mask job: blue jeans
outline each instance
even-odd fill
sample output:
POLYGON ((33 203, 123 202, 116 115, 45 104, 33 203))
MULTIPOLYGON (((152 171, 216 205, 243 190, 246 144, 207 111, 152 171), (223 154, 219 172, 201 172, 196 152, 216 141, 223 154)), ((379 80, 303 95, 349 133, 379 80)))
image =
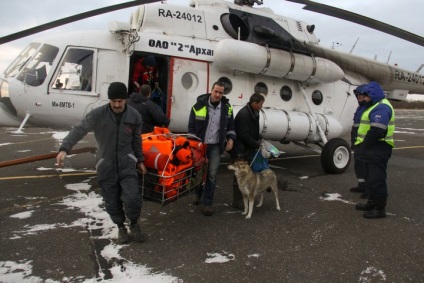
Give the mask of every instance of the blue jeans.
POLYGON ((208 166, 206 180, 204 187, 199 189, 198 194, 202 199, 202 205, 212 205, 214 196, 214 192, 216 187, 216 177, 217 173, 220 163, 221 155, 220 148, 219 144, 208 144, 206 154, 208 161, 208 166))

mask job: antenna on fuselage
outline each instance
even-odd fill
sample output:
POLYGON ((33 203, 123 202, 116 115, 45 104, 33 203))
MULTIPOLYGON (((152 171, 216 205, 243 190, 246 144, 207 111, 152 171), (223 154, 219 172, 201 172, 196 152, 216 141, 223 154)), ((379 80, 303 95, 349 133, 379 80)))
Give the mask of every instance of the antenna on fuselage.
POLYGON ((391 57, 392 51, 390 51, 389 56, 386 63, 389 64, 390 59, 391 57))
POLYGON ((359 37, 358 37, 351 49, 349 53, 351 54, 356 46, 357 42, 359 41, 359 37))

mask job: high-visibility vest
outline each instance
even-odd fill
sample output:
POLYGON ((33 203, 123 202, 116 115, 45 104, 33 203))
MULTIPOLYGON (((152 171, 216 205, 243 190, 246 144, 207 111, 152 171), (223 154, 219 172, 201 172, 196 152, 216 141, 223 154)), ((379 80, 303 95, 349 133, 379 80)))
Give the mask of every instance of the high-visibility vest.
POLYGON ((392 111, 392 115, 387 128, 387 133, 385 137, 378 140, 387 142, 391 147, 395 147, 394 142, 393 133, 394 135, 395 126, 394 122, 395 118, 395 113, 393 108, 389 101, 386 99, 382 99, 382 100, 365 110, 361 117, 361 120, 359 126, 355 143, 355 145, 357 145, 363 142, 366 135, 369 130, 370 130, 371 126, 369 116, 370 112, 381 103, 385 104, 390 107, 392 111))
MULTIPOLYGON (((198 110, 197 111, 193 105, 193 110, 195 114, 196 120, 205 120, 207 115, 207 107, 206 105, 204 106, 198 110)), ((227 116, 228 114, 228 117, 231 117, 233 110, 232 106, 230 104, 228 110, 227 116)))
POLYGON ((195 107, 193 107, 193 110, 195 114, 196 120, 205 120, 207 115, 207 108, 208 107, 204 106, 198 110, 195 109, 195 107))

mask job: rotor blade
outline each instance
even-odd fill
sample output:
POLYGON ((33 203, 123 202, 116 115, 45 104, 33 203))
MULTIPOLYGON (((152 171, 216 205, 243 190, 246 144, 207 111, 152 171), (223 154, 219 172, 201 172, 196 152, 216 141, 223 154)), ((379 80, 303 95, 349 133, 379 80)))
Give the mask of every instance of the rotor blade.
POLYGON ((341 9, 323 4, 314 2, 307 0, 286 0, 288 1, 305 5, 303 9, 327 15, 345 20, 359 24, 394 36, 416 44, 424 47, 424 39, 423 37, 407 31, 398 28, 376 20, 357 14, 341 9))
POLYGON ((15 33, 5 36, 0 38, 0 44, 3 44, 15 40, 40 32, 60 26, 80 20, 110 12, 148 3, 157 2, 157 0, 136 0, 132 1, 114 5, 105 7, 74 15, 44 24, 28 29, 15 33))

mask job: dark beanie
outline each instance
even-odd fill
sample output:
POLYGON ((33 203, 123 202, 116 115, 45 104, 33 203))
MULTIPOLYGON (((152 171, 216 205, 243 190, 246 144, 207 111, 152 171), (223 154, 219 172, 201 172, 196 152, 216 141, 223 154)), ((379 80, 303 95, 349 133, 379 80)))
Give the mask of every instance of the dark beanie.
POLYGON ((109 85, 108 92, 108 98, 111 99, 128 99, 127 88, 125 84, 121 82, 113 82, 109 85))

